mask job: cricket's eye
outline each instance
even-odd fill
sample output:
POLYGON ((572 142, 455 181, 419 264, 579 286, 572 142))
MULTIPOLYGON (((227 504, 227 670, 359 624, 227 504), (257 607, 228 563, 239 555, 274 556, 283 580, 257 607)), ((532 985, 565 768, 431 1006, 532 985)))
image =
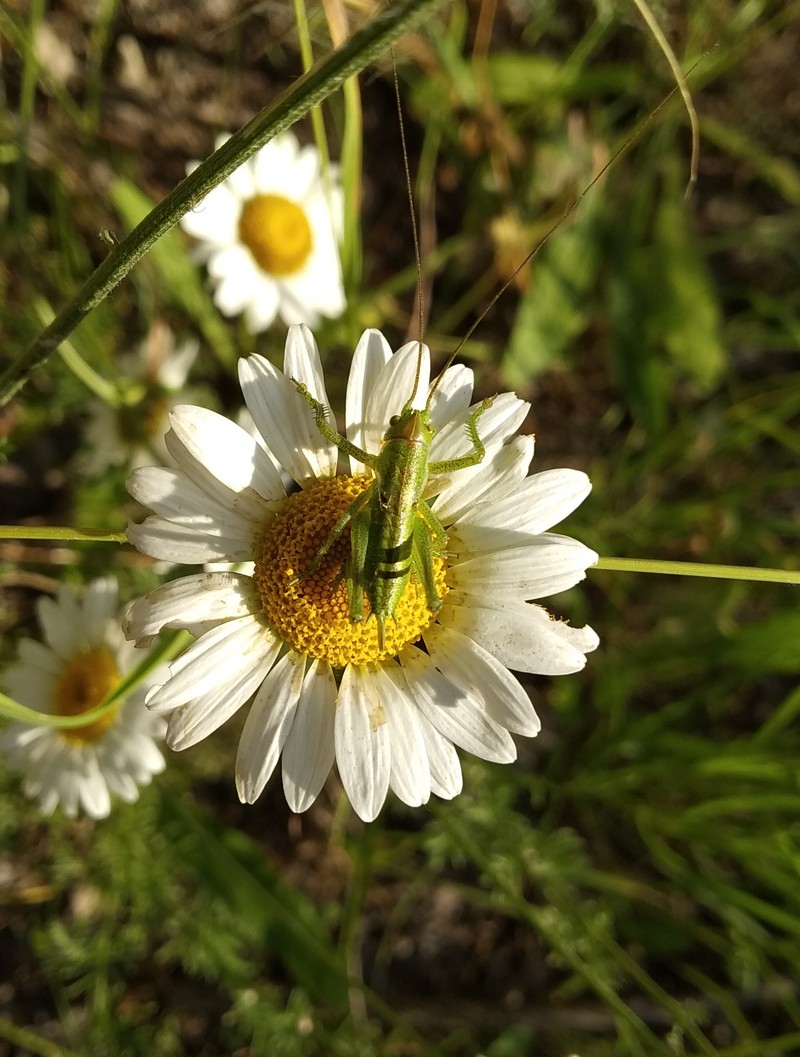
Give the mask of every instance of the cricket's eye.
POLYGON ((400 415, 394 415, 390 417, 389 426, 392 427, 396 425, 400 420, 400 415))

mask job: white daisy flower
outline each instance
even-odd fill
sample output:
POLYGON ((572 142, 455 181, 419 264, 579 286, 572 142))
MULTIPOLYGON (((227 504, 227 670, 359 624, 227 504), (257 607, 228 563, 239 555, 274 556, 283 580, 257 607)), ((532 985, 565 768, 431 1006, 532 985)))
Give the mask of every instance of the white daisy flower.
MULTIPOLYGON (((208 271, 215 285, 214 301, 225 316, 244 314, 248 327, 256 333, 267 329, 278 314, 284 323, 316 325, 320 316, 335 318, 344 311, 345 303, 337 238, 342 226, 343 197, 336 167, 331 165, 323 178, 319 151, 313 146, 300 147, 294 134, 286 131, 269 142, 205 197, 198 205, 181 219, 182 228, 200 241, 198 256, 207 263, 208 271)), ((217 150, 229 137, 223 135, 216 141, 217 150)), ((200 162, 192 162, 186 169, 191 173, 200 162)))
POLYGON ((121 378, 140 394, 135 403, 114 407, 100 401, 90 406, 85 433, 88 452, 83 466, 90 476, 100 475, 111 466, 127 464, 132 467, 148 464, 155 458, 161 463, 170 462, 164 442, 169 413, 180 397, 191 400, 191 394, 183 389, 198 352, 198 343, 191 339, 176 345, 174 334, 166 323, 157 320, 136 352, 119 358, 118 368, 121 378))
MULTIPOLYGON (((572 628, 529 601, 562 591, 581 580, 598 555, 569 537, 548 532, 580 503, 591 488, 586 474, 564 468, 527 477, 533 438, 515 435, 528 406, 512 394, 497 396, 478 422, 487 453, 478 465, 447 474, 430 504, 447 533, 446 548, 437 546, 433 565, 442 608, 430 611, 423 586, 413 573, 380 646, 376 619, 351 620, 343 569, 350 544, 345 531, 315 570, 306 572, 337 520, 374 478, 371 470, 352 458, 349 474, 337 475, 338 449, 319 434, 309 403, 297 393, 297 381, 328 407, 318 350, 307 327, 293 327, 287 339, 283 374, 257 354, 239 363, 243 395, 267 447, 300 489, 288 495, 274 462, 254 439, 226 418, 197 406, 176 407, 166 441, 178 469, 140 468, 129 479, 129 490, 156 515, 128 528, 130 542, 151 556, 175 562, 255 561, 254 576, 203 572, 167 583, 133 604, 124 623, 128 636, 147 642, 163 628, 186 628, 198 639, 170 668, 170 679, 149 693, 147 706, 170 716, 166 744, 181 750, 203 739, 253 697, 238 748, 235 777, 241 801, 255 802, 282 756, 283 787, 291 810, 302 812, 316 799, 334 762, 355 811, 366 821, 376 817, 390 789, 409 806, 423 805, 432 793, 452 799, 463 787, 456 746, 487 760, 510 763, 517 756, 511 733, 535 736, 540 726, 531 701, 510 670, 553 675, 578 671, 599 641, 591 628, 572 628)), ((418 344, 414 341, 393 354, 380 332, 366 331, 356 349, 347 387, 346 433, 352 443, 377 454, 390 417, 401 412, 414 386, 418 344)), ((473 373, 460 365, 446 370, 432 401, 433 442, 430 460, 449 460, 467 452, 473 373)), ((429 353, 422 345, 423 363, 414 406, 423 406, 428 389, 429 353)))
MULTIPOLYGON (((95 820, 110 814, 112 793, 129 804, 138 798, 139 786, 145 785, 166 766, 156 742, 164 736, 165 720, 144 708, 144 696, 153 679, 140 685, 118 706, 90 725, 60 729, 14 722, 0 736, 0 749, 6 754, 11 768, 24 773, 23 789, 27 796, 38 799, 43 814, 51 815, 59 802, 66 817, 75 817, 80 807, 95 820)), ((3 679, 7 693, 22 704, 41 713, 70 716, 90 711, 141 661, 132 644, 124 640, 119 620, 116 581, 111 577, 90 582, 81 598, 70 585, 62 585, 56 599, 42 598, 37 607, 45 643, 25 638, 19 644, 19 662, 8 667, 3 679)))

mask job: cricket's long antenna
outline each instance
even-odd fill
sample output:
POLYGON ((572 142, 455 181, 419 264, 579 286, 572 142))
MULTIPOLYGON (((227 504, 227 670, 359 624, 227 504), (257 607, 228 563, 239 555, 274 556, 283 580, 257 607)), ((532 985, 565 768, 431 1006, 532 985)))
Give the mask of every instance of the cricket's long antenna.
POLYGON ((412 397, 416 393, 419 383, 421 371, 424 327, 423 286, 420 245, 417 219, 413 195, 404 124, 400 89, 393 49, 391 48, 393 79, 399 126, 404 172, 410 215, 417 279, 418 333, 418 357, 412 397))
MULTIPOLYGON (((565 211, 520 263, 491 299, 475 321, 471 324, 453 352, 444 365, 431 390, 432 395, 444 373, 480 324, 527 264, 535 258, 555 233, 578 208, 586 196, 613 166, 619 157, 625 153, 657 116, 660 112, 681 89, 681 85, 676 85, 664 98, 636 127, 611 156, 565 211)), ((701 56, 688 72, 690 74, 704 56, 701 56)))

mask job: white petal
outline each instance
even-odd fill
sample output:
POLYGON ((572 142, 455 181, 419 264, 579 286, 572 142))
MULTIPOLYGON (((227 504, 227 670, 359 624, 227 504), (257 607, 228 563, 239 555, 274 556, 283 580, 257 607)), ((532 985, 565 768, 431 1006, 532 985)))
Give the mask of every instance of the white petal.
POLYGON ((55 653, 64 661, 70 661, 77 653, 81 652, 89 645, 83 633, 83 623, 77 597, 67 585, 63 585, 59 591, 57 599, 42 597, 37 601, 37 615, 42 628, 45 640, 55 653))
POLYGON ((62 661, 54 651, 44 644, 32 639, 22 639, 18 644, 18 653, 19 661, 23 665, 40 669, 54 675, 58 675, 62 669, 62 661))
POLYGON ((234 540, 255 550, 256 542, 262 534, 264 525, 272 518, 272 511, 263 499, 254 493, 238 495, 218 483, 216 495, 212 497, 187 477, 183 471, 160 467, 147 466, 135 469, 128 479, 127 486, 131 496, 163 519, 196 532, 199 536, 234 540))
POLYGON ((419 713, 401 668, 396 665, 387 665, 374 671, 375 684, 381 699, 391 737, 391 759, 390 786, 400 800, 412 807, 420 806, 430 800, 431 780, 425 742, 419 718, 419 713))
POLYGON ((68 745, 56 731, 27 728, 23 730, 15 745, 11 760, 14 768, 26 770, 26 787, 32 790, 32 795, 37 795, 45 783, 58 786, 64 773, 69 770, 80 751, 68 745))
POLYGON ((255 334, 261 333, 272 325, 278 312, 280 301, 280 293, 278 285, 272 277, 265 273, 261 273, 258 278, 251 292, 249 301, 244 310, 246 324, 251 332, 255 334))
MULTIPOLYGON (((12 665, 3 674, 3 686, 8 695, 24 706, 43 712, 52 712, 56 680, 65 666, 61 661, 56 672, 44 671, 35 666, 21 665, 12 665)), ((48 659, 55 656, 48 648, 42 647, 47 653, 48 659)))
MULTIPOLYGON (((348 381, 346 399, 346 435, 351 442, 372 454, 377 454, 382 433, 376 438, 373 430, 368 437, 365 428, 368 399, 381 372, 392 356, 391 348, 381 332, 375 329, 369 329, 364 332, 356 347, 351 365, 348 381)), ((351 472, 357 473, 363 472, 363 464, 351 458, 351 472)))
POLYGON ((302 270, 294 275, 286 277, 281 283, 282 289, 289 292, 302 303, 307 304, 323 315, 332 318, 340 316, 346 306, 339 250, 330 227, 330 220, 326 216, 324 226, 320 225, 319 219, 310 214, 308 219, 312 222, 314 244, 312 253, 302 270))
POLYGON ((170 676, 166 683, 154 688, 147 696, 147 706, 157 712, 168 711, 204 696, 217 693, 218 689, 231 685, 244 673, 256 673, 251 677, 259 683, 269 670, 280 647, 279 640, 250 615, 228 621, 208 631, 169 665, 170 676))
MULTIPOLYGON (((139 787, 132 776, 123 772, 113 771, 106 775, 106 780, 109 790, 126 803, 133 803, 139 798, 139 787)), ((149 783, 149 778, 142 781, 141 785, 145 785, 149 783)))
POLYGON ((278 312, 283 323, 289 326, 302 324, 312 328, 318 325, 320 317, 315 305, 306 299, 301 289, 297 289, 297 283, 290 280, 279 280, 279 297, 278 312))
POLYGON ((176 443, 170 444, 170 452, 178 464, 208 495, 226 496, 219 488, 219 484, 242 496, 242 503, 257 496, 269 501, 284 498, 285 491, 279 474, 266 454, 253 437, 235 423, 208 409, 191 405, 178 405, 171 412, 170 421, 176 443))
POLYGON ((355 811, 363 821, 372 821, 378 814, 385 800, 389 784, 391 761, 391 745, 387 723, 374 681, 366 669, 349 665, 342 674, 335 718, 334 734, 336 759, 343 786, 355 811))
MULTIPOLYGON (((112 791, 125 790, 129 799, 135 799, 131 794, 131 785, 135 789, 137 784, 148 784, 152 776, 164 770, 165 762, 152 737, 136 731, 135 725, 126 715, 113 726, 107 735, 95 745, 101 769, 112 791)), ((161 717, 150 716, 140 701, 137 709, 159 723, 159 740, 167 725, 161 717)), ((125 702, 125 710, 131 702, 125 702)))
POLYGON ((249 276, 252 272, 252 258, 248 249, 244 245, 237 243, 225 248, 214 254, 207 263, 207 269, 211 278, 220 282, 226 279, 231 279, 238 275, 244 274, 249 276))
POLYGON ((525 436, 515 438, 506 445, 497 446, 487 451, 484 462, 474 467, 465 469, 451 475, 437 478, 435 484, 437 497, 432 506, 443 524, 449 525, 483 501, 495 502, 518 489, 527 476, 534 449, 534 438, 525 436))
POLYGON ((599 646, 600 640, 596 632, 589 625, 579 628, 575 628, 562 621, 555 621, 555 630, 557 634, 574 648, 584 653, 592 652, 599 646))
POLYGON ((62 811, 67 818, 73 818, 77 816, 81 801, 81 784, 80 776, 73 770, 64 768, 58 775, 57 795, 60 800, 62 811))
POLYGON ((482 503, 472 508, 458 521, 458 537, 469 551, 492 550, 524 543, 527 537, 543 532, 562 520, 577 507, 590 492, 591 484, 585 473, 571 469, 556 469, 542 472, 526 479, 516 491, 492 503, 482 503))
POLYGON ((481 696, 489 716, 499 724, 512 732, 532 737, 539 733, 541 724, 530 699, 522 686, 503 664, 472 640, 450 628, 435 626, 425 637, 425 644, 438 669, 446 673, 448 679, 466 691, 472 689, 481 696))
POLYGON ((295 168, 299 147, 295 134, 291 130, 277 135, 263 146, 250 160, 256 189, 260 194, 271 193, 285 194, 292 191, 295 173, 295 168))
POLYGON ((419 378, 415 389, 415 381, 420 350, 417 342, 411 342, 398 350, 381 371, 368 395, 363 426, 364 446, 368 452, 378 452, 391 417, 400 414, 407 405, 424 406, 427 391, 430 366, 429 348, 423 344, 419 378))
POLYGON ((87 754, 87 771, 77 780, 80 801, 85 811, 91 817, 98 820, 109 816, 111 808, 111 801, 107 784, 99 770, 94 754, 87 754))
POLYGON ((462 417, 471 404, 474 385, 474 372, 461 363, 448 368, 437 385, 436 390, 430 403, 431 421, 437 435, 450 420, 462 417))
MULTIPOLYGON (((512 393, 504 393, 495 397, 491 405, 481 415, 477 421, 478 434, 485 447, 496 443, 504 443, 512 437, 525 419, 530 406, 527 402, 521 400, 512 393)), ((454 459, 470 453, 473 448, 466 429, 467 419, 481 405, 475 404, 451 420, 436 434, 431 449, 431 461, 454 459)))
POLYGON ((474 640, 506 667, 518 671, 546 675, 559 675, 577 672, 585 666, 586 660, 584 653, 573 641, 574 636, 562 633, 559 627, 569 628, 551 618, 547 611, 536 605, 509 601, 503 604, 503 608, 489 608, 485 599, 466 595, 459 600, 452 593, 447 600, 447 611, 439 618, 442 624, 452 627, 474 640))
MULTIPOLYGON (((138 750, 139 767, 154 775, 160 773, 166 768, 166 762, 163 756, 153 741, 142 737, 139 744, 138 750)), ((144 784, 144 780, 141 776, 137 778, 140 784, 144 784)))
POLYGON ((413 340, 400 347, 395 353, 393 359, 393 366, 387 365, 376 383, 376 388, 387 387, 389 399, 393 401, 397 414, 408 404, 421 410, 426 407, 430 383, 430 350, 426 344, 413 340))
POLYGON ((181 751, 198 743, 222 726, 253 694, 265 676, 265 672, 255 668, 233 675, 230 683, 216 688, 202 697, 176 709, 170 716, 166 736, 166 744, 175 751, 181 751))
MULTIPOLYGON (((254 355, 239 363, 239 375, 245 400, 260 433, 279 462, 299 484, 316 478, 335 474, 338 458, 338 451, 335 446, 324 439, 316 426, 312 409, 290 380, 261 356, 254 355)), ((324 393, 316 398, 324 399, 324 393)))
POLYGON ((179 525, 174 525, 152 516, 139 525, 129 524, 126 533, 131 544, 143 553, 155 558, 177 564, 199 564, 216 561, 241 562, 251 560, 255 557, 252 543, 244 544, 242 540, 223 537, 216 539, 200 537, 196 531, 179 525))
POLYGON ((179 347, 172 349, 159 365, 157 373, 158 381, 168 389, 176 393, 183 388, 187 380, 189 373, 195 362, 199 351, 199 342, 189 339, 181 343, 179 347))
MULTIPOLYGON (((293 381, 302 383, 316 399, 329 408, 329 401, 325 386, 324 375, 317 345, 312 333, 306 325, 296 325, 289 328, 285 344, 283 372, 285 376, 293 381)), ((328 420, 335 423, 331 414, 328 420)))
MULTIPOLYGON (((302 206, 312 231, 312 250, 302 269, 287 277, 289 282, 293 282, 297 279, 313 282, 317 287, 311 294, 315 306, 320 306, 330 298, 332 289, 336 287, 341 288, 341 264, 337 237, 334 230, 334 222, 324 196, 320 193, 306 200, 302 206)), ((337 207, 341 196, 335 195, 337 207)))
POLYGON ((213 294, 213 299, 215 304, 224 317, 230 318, 240 315, 249 305, 252 301, 256 279, 254 274, 245 281, 237 282, 231 277, 220 282, 216 287, 213 294))
POLYGON ((471 557, 462 562, 455 562, 450 566, 448 582, 455 587, 474 594, 489 594, 494 592, 521 600, 538 599, 566 590, 584 579, 586 568, 596 563, 599 555, 576 540, 566 536, 544 533, 528 540, 525 546, 507 548, 471 557))
POLYGON ((435 795, 448 800, 452 799, 462 791, 463 780, 460 762, 454 745, 436 729, 421 712, 419 716, 421 730, 423 735, 430 770, 431 790, 435 795))
POLYGON ((291 186, 293 198, 298 201, 304 201, 320 178, 320 168, 321 164, 318 150, 313 146, 305 146, 298 150, 293 160, 291 176, 291 186))
POLYGON ((274 770, 292 726, 301 696, 305 669, 305 657, 290 650, 274 666, 258 691, 251 707, 240 738, 236 761, 236 784, 239 797, 243 803, 254 803, 261 793, 274 770))
POLYGON ((255 185, 254 172, 250 160, 247 160, 226 177, 225 183, 236 197, 241 201, 245 201, 254 196, 255 192, 255 185))
POLYGON ((290 809, 299 813, 305 811, 316 799, 330 773, 335 758, 334 739, 334 724, 337 690, 331 666, 315 660, 310 666, 303 685, 301 700, 284 749, 282 764, 283 789, 290 809))
POLYGON ((280 281, 281 317, 288 324, 305 324, 310 327, 316 326, 321 314, 333 318, 341 314, 346 306, 339 270, 338 260, 325 262, 317 252, 309 261, 301 272, 280 281))
POLYGON ((181 628, 199 623, 221 622, 243 617, 259 610, 257 590, 252 579, 232 572, 207 573, 203 572, 168 582, 137 601, 128 609, 123 622, 124 633, 131 639, 147 639, 157 634, 164 628, 181 628))
POLYGON ((118 606, 118 591, 116 579, 112 577, 104 577, 93 581, 88 584, 82 600, 82 618, 84 633, 90 642, 101 643, 108 630, 108 624, 116 621, 118 606))
POLYGON ((238 226, 241 209, 241 204, 231 192, 224 182, 213 190, 197 205, 180 219, 181 228, 192 236, 210 243, 213 247, 223 247, 231 244, 238 237, 238 226))
POLYGON ((509 733, 488 716, 481 698, 466 691, 450 682, 445 673, 438 671, 429 655, 415 647, 409 647, 399 656, 409 686, 422 713, 439 732, 456 745, 483 759, 504 763, 513 761, 516 757, 516 749, 509 733))

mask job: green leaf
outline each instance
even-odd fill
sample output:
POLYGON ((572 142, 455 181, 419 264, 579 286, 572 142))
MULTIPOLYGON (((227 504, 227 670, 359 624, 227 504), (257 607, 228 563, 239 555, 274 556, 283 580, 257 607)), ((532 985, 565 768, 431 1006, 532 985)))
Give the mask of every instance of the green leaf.
POLYGON ((621 64, 615 67, 584 69, 559 59, 523 52, 510 52, 494 51, 487 60, 492 96, 502 106, 530 106, 532 100, 552 101, 554 97, 564 99, 587 97, 606 92, 622 95, 632 89, 635 75, 632 69, 621 64))
POLYGON ((202 878, 205 886, 214 891, 249 922, 253 934, 284 963, 290 973, 308 993, 340 1005, 346 1001, 348 982, 345 970, 331 943, 326 940, 328 929, 312 902, 295 889, 283 883, 261 847, 243 833, 223 826, 195 806, 190 810, 175 800, 165 801, 165 809, 194 839, 187 843, 186 864, 202 878))
POLYGON ((726 365, 717 295, 709 277, 698 238, 692 233, 676 170, 666 178, 666 188, 656 191, 656 180, 644 181, 625 215, 610 230, 608 259, 612 264, 608 300, 615 368, 627 405, 652 435, 663 432, 668 422, 668 401, 677 376, 690 378, 703 393, 716 385, 726 365))
POLYGON ((586 326, 590 316, 588 291, 594 283, 599 261, 599 252, 591 210, 587 208, 570 226, 560 231, 535 259, 530 281, 520 300, 506 352, 501 365, 503 383, 511 388, 524 387, 546 370, 563 365, 566 353, 586 326))
POLYGON ((721 334, 721 321, 717 298, 701 253, 699 242, 690 230, 686 206, 675 194, 667 194, 661 201, 657 217, 655 253, 661 268, 658 296, 654 300, 651 330, 662 333, 666 353, 681 369, 705 389, 713 388, 726 368, 726 357, 721 334))
POLYGON ((731 665, 737 669, 759 675, 771 672, 794 674, 800 672, 800 611, 792 609, 773 614, 758 623, 744 627, 733 636, 724 652, 722 663, 731 665))
POLYGON ((667 419, 665 398, 668 391, 665 376, 663 357, 659 362, 657 351, 650 339, 648 323, 650 298, 653 287, 651 255, 645 250, 632 248, 623 253, 611 275, 606 299, 611 327, 611 344, 617 380, 628 408, 651 434, 660 434, 665 428, 667 419))

